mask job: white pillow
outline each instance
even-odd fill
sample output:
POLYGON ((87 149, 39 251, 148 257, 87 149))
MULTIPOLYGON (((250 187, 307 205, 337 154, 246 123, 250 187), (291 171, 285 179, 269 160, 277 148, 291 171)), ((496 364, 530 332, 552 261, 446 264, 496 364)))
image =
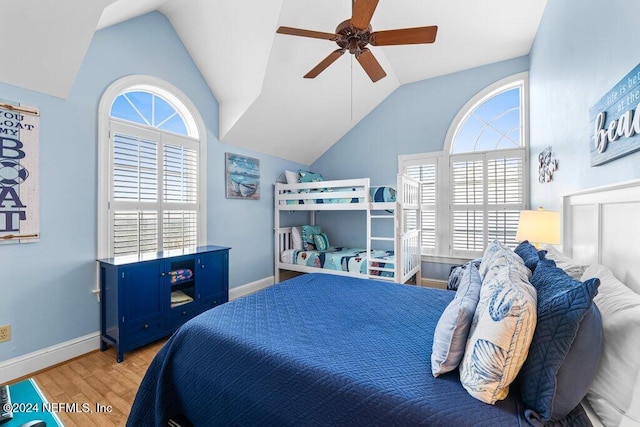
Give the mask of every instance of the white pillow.
POLYGON ((580 280, 583 274, 588 266, 584 265, 578 263, 561 252, 556 248, 552 245, 546 245, 542 248, 547 251, 545 257, 554 261, 557 267, 565 271, 571 277, 576 280, 580 280))
POLYGON ((299 182, 298 175, 298 173, 293 171, 285 170, 285 175, 287 183, 288 184, 295 184, 299 182))
POLYGON ((597 264, 587 268, 582 277, 583 281, 597 276, 601 282, 594 300, 602 315, 604 347, 601 360, 587 396, 588 401, 605 426, 640 425, 640 295, 636 294, 617 279, 607 267, 597 264))
POLYGON ((292 231, 291 233, 293 249, 296 250, 303 250, 302 235, 302 229, 301 225, 296 227, 292 227, 292 231))
POLYGON ((516 377, 527 357, 537 321, 536 290, 528 281, 529 270, 524 264, 521 258, 504 246, 497 249, 491 248, 491 261, 485 264, 484 269, 485 275, 480 292, 480 300, 476 309, 460 370, 460 379, 463 386, 471 396, 486 403, 494 404, 508 395, 510 385, 516 377))

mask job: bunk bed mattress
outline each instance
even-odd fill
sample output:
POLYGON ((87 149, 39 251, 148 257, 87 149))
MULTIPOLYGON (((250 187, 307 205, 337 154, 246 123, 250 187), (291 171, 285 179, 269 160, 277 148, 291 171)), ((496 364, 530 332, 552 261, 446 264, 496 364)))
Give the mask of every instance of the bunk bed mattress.
POLYGON ((322 274, 306 274, 209 310, 183 325, 170 339, 153 360, 141 384, 128 420, 128 425, 166 425, 169 418, 179 415, 185 416, 195 425, 349 425, 524 426, 523 412, 514 392, 494 406, 483 403, 470 396, 461 385, 457 370, 436 378, 432 376, 430 363, 433 333, 441 313, 454 296, 453 292, 356 278, 322 274))
MULTIPOLYGON (((333 198, 326 196, 333 192, 355 191, 355 188, 333 188, 329 191, 325 191, 324 189, 316 189, 301 191, 307 193, 321 193, 323 198, 316 198, 293 200, 287 200, 286 204, 292 205, 305 204, 333 204, 356 203, 363 203, 362 199, 357 197, 333 198)), ((396 202, 396 190, 394 187, 386 186, 370 187, 371 202, 396 202)))
MULTIPOLYGON (((290 264, 333 270, 359 273, 366 274, 367 266, 367 253, 366 249, 352 248, 345 248, 339 247, 329 251, 316 251, 290 250, 284 251, 281 257, 282 262, 290 264)), ((373 265, 382 268, 393 268, 394 260, 394 251, 371 250, 371 256, 380 260, 373 265)), ((389 277, 393 277, 393 273, 381 271, 379 275, 389 277)))

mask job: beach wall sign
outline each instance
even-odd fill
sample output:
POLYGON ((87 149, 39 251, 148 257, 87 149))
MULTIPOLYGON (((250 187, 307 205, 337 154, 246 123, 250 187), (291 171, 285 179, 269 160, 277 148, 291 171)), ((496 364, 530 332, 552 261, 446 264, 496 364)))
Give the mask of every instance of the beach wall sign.
POLYGON ((20 243, 37 241, 40 237, 39 228, 39 189, 38 185, 39 139, 39 111, 35 108, 7 102, 0 101, 0 244, 9 243, 20 243))
POLYGON ((590 139, 591 166, 598 166, 632 153, 640 149, 640 63, 600 99, 589 111, 591 132, 590 139))

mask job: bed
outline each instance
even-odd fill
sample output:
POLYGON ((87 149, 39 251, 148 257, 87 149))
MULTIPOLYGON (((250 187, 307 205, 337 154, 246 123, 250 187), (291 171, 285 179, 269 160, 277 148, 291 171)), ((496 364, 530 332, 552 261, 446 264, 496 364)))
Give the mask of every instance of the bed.
POLYGON ((274 220, 274 259, 275 281, 279 282, 280 269, 306 273, 323 271, 330 274, 360 277, 374 277, 405 284, 411 280, 420 282, 421 263, 420 258, 420 182, 405 175, 398 175, 396 186, 371 186, 368 178, 330 181, 321 180, 291 184, 279 183, 275 185, 274 194, 275 205, 274 220), (330 211, 359 211, 363 213, 362 220, 366 222, 366 247, 315 249, 307 248, 307 241, 296 246, 295 232, 298 227, 281 226, 281 213, 302 211, 310 213, 308 223, 300 226, 316 226, 316 213, 330 211), (384 236, 375 235, 374 231, 384 228, 375 226, 384 222, 391 232, 384 236), (385 244, 393 245, 391 249, 379 247, 385 244))
POLYGON ((458 294, 451 291, 396 284, 376 280, 321 274, 304 275, 217 307, 189 321, 174 334, 152 362, 138 392, 127 425, 165 425, 169 419, 188 420, 195 425, 375 425, 500 426, 551 425, 575 426, 602 425, 635 426, 640 420, 640 356, 637 344, 640 332, 640 301, 640 285, 639 246, 627 243, 640 241, 640 230, 626 227, 640 207, 640 180, 563 197, 565 256, 553 263, 592 283, 600 282, 599 293, 593 301, 601 308, 604 345, 601 359, 585 400, 560 421, 538 424, 527 413, 521 388, 527 381, 514 381, 505 397, 490 405, 471 396, 458 368, 434 378, 431 361, 434 332, 442 314, 458 294), (612 272, 599 264, 605 262, 612 266, 612 272), (623 295, 623 301, 611 302, 623 295), (622 311, 619 304, 629 304, 622 311))

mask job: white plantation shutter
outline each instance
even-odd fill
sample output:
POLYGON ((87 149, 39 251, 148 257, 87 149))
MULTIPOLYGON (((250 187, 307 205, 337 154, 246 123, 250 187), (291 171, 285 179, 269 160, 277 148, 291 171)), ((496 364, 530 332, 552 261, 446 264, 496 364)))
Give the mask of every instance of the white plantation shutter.
POLYGON ((111 127, 112 161, 110 210, 111 250, 113 256, 138 254, 194 246, 198 244, 198 143, 190 138, 145 128, 138 127, 112 120, 111 127))
POLYGON ((481 255, 488 242, 497 239, 511 247, 516 247, 515 235, 520 211, 525 209, 524 185, 525 181, 525 149, 495 151, 484 153, 450 156, 452 224, 451 251, 453 255, 472 257, 481 255))
MULTIPOLYGON (((416 164, 405 167, 405 173, 421 182, 421 193, 420 197, 421 217, 421 245, 423 254, 435 254, 437 249, 436 230, 436 212, 437 190, 437 159, 434 157, 421 160, 416 164)), ((414 227, 417 227, 417 219, 413 218, 414 227)), ((413 217, 416 213, 412 211, 413 217)))
POLYGON ((451 249, 453 254, 467 256, 471 252, 482 250, 484 243, 483 216, 484 192, 484 181, 485 173, 482 155, 451 156, 450 162, 451 190, 451 249))

